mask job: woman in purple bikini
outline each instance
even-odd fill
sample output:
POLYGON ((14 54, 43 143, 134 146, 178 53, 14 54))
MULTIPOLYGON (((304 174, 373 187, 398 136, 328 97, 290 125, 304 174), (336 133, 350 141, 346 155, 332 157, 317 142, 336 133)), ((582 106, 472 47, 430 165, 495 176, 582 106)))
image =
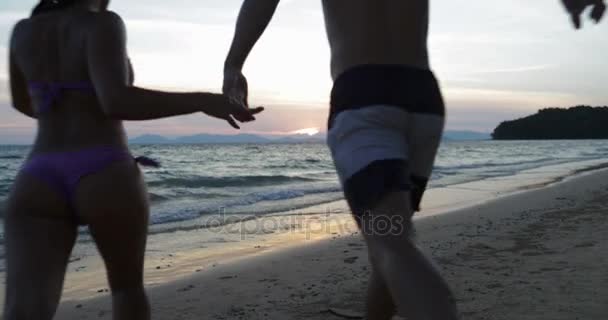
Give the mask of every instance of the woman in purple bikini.
POLYGON ((22 319, 52 319, 59 303, 66 269, 79 225, 87 225, 106 265, 113 301, 114 319, 149 319, 150 311, 143 284, 143 267, 149 211, 146 188, 137 164, 154 165, 153 161, 144 158, 134 159, 129 152, 121 120, 148 120, 200 112, 226 121, 237 129, 237 122, 252 121, 261 108, 249 109, 233 103, 223 95, 208 93, 172 93, 148 90, 132 86, 133 77, 127 56, 125 28, 120 16, 106 10, 109 0, 42 0, 35 8, 30 18, 20 21, 14 28, 10 45, 10 74, 13 103, 18 111, 38 120, 38 133, 32 151, 17 178, 8 202, 8 209, 5 219, 5 239, 7 266, 5 320, 22 319))

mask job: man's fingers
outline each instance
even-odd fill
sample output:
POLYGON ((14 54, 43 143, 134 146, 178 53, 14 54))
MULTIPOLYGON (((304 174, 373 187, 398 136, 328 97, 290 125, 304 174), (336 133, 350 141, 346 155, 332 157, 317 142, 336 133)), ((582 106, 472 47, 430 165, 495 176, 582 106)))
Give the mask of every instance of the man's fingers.
POLYGON ((228 116, 227 119, 226 119, 229 124, 234 128, 238 130, 239 128, 240 130, 240 128, 235 120, 230 116, 228 116))
POLYGON ((591 18, 597 23, 599 23, 603 16, 606 10, 606 5, 602 2, 597 4, 596 4, 591 12, 591 18))
POLYGON ((264 111, 264 107, 257 107, 255 108, 249 108, 249 113, 253 115, 258 114, 264 111))
POLYGON ((255 120, 252 113, 248 110, 250 109, 245 107, 237 113, 234 114, 234 115, 236 119, 242 122, 247 122, 255 120))
POLYGON ((576 29, 580 29, 581 25, 580 14, 572 14, 571 17, 573 23, 576 29))

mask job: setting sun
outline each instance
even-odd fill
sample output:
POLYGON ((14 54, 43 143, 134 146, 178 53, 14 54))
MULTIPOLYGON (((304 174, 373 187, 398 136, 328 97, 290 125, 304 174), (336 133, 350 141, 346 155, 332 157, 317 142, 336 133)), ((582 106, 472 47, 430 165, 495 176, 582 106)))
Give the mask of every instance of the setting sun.
POLYGON ((291 132, 293 134, 305 134, 311 136, 318 134, 321 131, 317 128, 304 128, 306 129, 302 129, 291 132))

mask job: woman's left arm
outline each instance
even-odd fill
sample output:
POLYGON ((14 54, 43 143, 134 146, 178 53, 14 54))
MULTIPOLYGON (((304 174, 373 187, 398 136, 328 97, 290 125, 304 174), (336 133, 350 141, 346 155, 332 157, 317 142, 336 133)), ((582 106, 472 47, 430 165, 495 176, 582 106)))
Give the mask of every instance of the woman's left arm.
POLYGON ((11 38, 9 52, 9 65, 10 87, 13 105, 18 111, 32 118, 37 118, 32 107, 31 101, 27 84, 25 77, 17 64, 14 53, 15 49, 15 31, 17 30, 18 24, 14 30, 11 38))

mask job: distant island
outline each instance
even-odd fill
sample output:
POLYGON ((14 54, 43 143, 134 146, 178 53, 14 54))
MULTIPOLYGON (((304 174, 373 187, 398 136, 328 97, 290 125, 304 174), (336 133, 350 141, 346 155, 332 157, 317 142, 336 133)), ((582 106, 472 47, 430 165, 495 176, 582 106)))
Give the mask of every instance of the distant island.
POLYGON ((492 134, 492 138, 496 140, 533 140, 576 139, 608 139, 608 107, 594 107, 581 105, 569 108, 552 108, 542 109, 537 113, 530 116, 515 120, 503 122, 496 128, 492 134))
MULTIPOLYGON (((280 143, 324 143, 327 136, 323 133, 319 133, 314 135, 300 134, 273 136, 269 136, 249 134, 224 135, 216 134, 201 134, 171 138, 165 137, 161 135, 152 134, 148 134, 135 137, 128 141, 132 144, 257 144, 280 143)), ((489 133, 470 131, 451 131, 449 130, 444 133, 444 140, 455 141, 489 140, 491 137, 489 133)))

